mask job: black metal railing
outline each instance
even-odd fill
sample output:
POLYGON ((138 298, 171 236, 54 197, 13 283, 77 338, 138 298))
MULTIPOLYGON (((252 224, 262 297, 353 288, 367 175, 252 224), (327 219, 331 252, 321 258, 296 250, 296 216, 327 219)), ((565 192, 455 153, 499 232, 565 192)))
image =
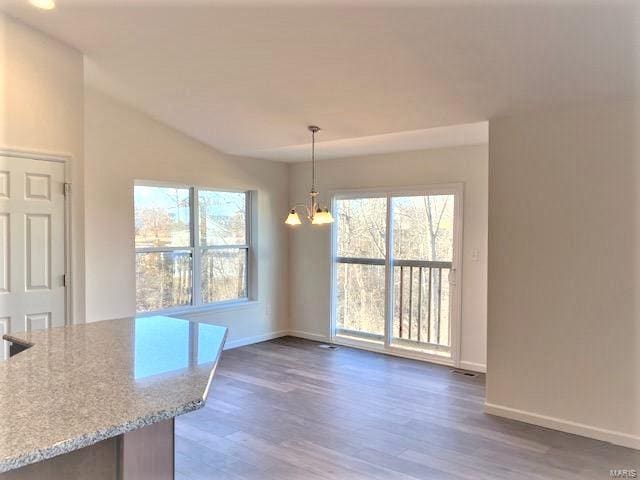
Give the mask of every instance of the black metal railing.
MULTIPOLYGON (((448 346, 449 340, 448 330, 449 326, 448 302, 449 298, 449 278, 453 262, 412 260, 393 260, 393 269, 394 301, 393 312, 393 336, 395 340, 413 343, 425 343, 441 346, 448 346)), ((337 257, 336 262, 341 264, 372 265, 385 266, 385 259, 377 259, 350 257, 337 257)))
POLYGON ((452 266, 451 262, 395 260, 394 265, 394 282, 397 297, 394 310, 394 337, 399 339, 445 346, 448 342, 448 335, 443 334, 448 327, 448 321, 443 323, 443 317, 448 320, 448 304, 443 304, 443 292, 448 296, 448 282, 452 266))

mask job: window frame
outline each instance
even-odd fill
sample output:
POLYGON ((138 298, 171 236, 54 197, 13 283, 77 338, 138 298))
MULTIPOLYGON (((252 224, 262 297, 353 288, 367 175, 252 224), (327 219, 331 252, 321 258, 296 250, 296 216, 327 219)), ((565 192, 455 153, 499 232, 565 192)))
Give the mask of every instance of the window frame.
POLYGON ((135 266, 135 256, 140 253, 190 252, 192 271, 191 278, 191 303, 187 305, 178 305, 167 308, 145 311, 136 311, 136 316, 171 315, 205 312, 211 310, 223 310, 246 306, 255 303, 255 287, 253 283, 254 271, 254 238, 253 234, 255 191, 247 189, 208 187, 190 184, 179 184, 175 183, 143 180, 135 180, 133 194, 134 220, 133 224, 134 244, 134 282, 136 290, 136 305, 137 303, 137 272, 135 266), (186 247, 135 247, 135 190, 137 186, 164 188, 185 189, 189 190, 189 220, 190 244, 186 247), (228 245, 201 245, 200 233, 199 191, 208 191, 230 193, 241 193, 245 195, 245 243, 241 245, 232 244, 228 245), (206 250, 244 250, 246 262, 244 276, 246 296, 240 298, 206 303, 202 301, 201 289, 202 277, 202 253, 206 250))

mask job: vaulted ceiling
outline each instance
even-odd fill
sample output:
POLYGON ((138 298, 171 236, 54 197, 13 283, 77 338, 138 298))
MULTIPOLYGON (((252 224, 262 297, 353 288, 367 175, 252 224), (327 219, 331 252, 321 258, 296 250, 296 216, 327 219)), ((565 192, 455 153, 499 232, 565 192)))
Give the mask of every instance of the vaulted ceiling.
POLYGON ((602 98, 627 95, 637 87, 638 30, 637 2, 557 0, 531 1, 489 0, 409 1, 399 0, 303 1, 59 0, 56 10, 45 12, 29 7, 26 0, 0 1, 5 11, 86 53, 88 82, 163 122, 225 152, 269 158, 296 160, 296 146, 308 143, 307 124, 317 124, 324 128, 318 140, 336 144, 350 147, 385 135, 394 141, 434 127, 476 122, 529 109, 552 108, 602 98))

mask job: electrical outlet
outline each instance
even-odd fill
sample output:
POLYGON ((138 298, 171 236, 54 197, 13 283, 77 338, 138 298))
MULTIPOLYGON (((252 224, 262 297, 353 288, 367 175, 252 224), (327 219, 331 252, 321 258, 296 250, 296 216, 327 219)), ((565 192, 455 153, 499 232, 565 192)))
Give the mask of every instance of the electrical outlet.
POLYGON ((473 249, 472 254, 472 261, 476 262, 479 261, 480 257, 480 254, 479 249, 473 249))

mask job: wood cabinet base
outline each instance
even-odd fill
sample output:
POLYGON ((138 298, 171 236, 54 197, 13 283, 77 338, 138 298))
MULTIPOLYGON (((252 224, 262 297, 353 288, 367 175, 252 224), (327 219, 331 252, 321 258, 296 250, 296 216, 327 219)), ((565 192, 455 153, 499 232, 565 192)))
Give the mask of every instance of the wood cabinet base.
POLYGON ((61 480, 172 480, 174 476, 174 420, 171 419, 100 442, 91 446, 9 472, 0 475, 0 480, 32 480, 36 479, 61 480))

